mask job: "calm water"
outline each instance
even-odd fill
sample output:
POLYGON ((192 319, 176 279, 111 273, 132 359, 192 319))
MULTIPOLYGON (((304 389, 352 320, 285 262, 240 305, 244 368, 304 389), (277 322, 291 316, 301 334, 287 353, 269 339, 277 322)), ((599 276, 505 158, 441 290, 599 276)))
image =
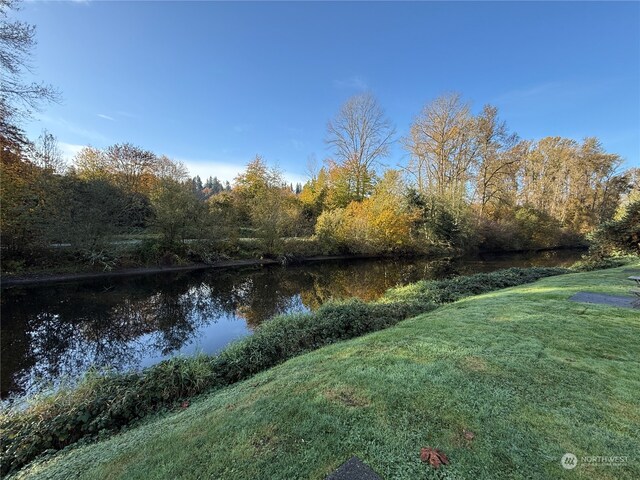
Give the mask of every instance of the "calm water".
POLYGON ((113 368, 119 370, 140 369, 176 355, 192 355, 198 352, 214 353, 233 340, 251 333, 264 321, 276 314, 314 309, 331 298, 357 297, 366 300, 376 299, 389 288, 423 279, 435 279, 518 266, 545 266, 568 265, 579 259, 582 251, 559 251, 528 254, 489 256, 451 261, 439 260, 370 260, 325 262, 285 268, 271 267, 237 270, 215 270, 131 277, 3 289, 1 301, 1 396, 37 391, 44 384, 78 376, 92 366, 113 368))

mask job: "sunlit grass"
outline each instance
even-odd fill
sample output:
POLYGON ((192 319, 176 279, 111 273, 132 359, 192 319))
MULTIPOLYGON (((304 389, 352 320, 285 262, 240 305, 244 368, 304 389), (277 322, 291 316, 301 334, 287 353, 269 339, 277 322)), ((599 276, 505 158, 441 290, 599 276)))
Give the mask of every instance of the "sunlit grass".
POLYGON ((638 443, 640 429, 640 314, 633 310, 569 302, 568 298, 579 290, 625 295, 631 286, 624 268, 547 278, 536 283, 467 298, 370 335, 335 344, 291 360, 240 383, 196 400, 185 410, 148 420, 145 424, 102 442, 67 450, 20 473, 20 478, 212 478, 265 479, 322 478, 354 454, 361 458, 385 478, 640 478, 638 443), (581 456, 627 456, 626 465, 615 467, 579 466, 568 472, 559 465, 565 451, 581 456), (447 453, 452 464, 436 471, 419 462, 420 446, 434 446, 447 453), (464 439, 464 429, 475 433, 474 440, 464 439))

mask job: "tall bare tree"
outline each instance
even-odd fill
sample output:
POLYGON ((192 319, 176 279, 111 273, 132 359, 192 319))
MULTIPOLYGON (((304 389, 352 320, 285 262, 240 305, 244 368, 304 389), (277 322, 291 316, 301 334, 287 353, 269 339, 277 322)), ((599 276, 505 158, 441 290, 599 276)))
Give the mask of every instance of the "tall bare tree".
POLYGON ((477 155, 476 128, 476 121, 471 114, 469 105, 463 101, 459 94, 455 93, 441 96, 425 106, 410 128, 409 136, 403 139, 403 144, 411 156, 407 171, 416 178, 418 190, 422 193, 427 192, 457 205, 466 199, 468 183, 471 178, 477 155))
POLYGON ((328 122, 327 129, 326 143, 332 148, 337 162, 349 173, 351 196, 356 200, 361 200, 369 193, 377 164, 388 154, 396 130, 373 95, 369 93, 364 93, 350 98, 341 108, 335 118, 328 122))
POLYGON ((517 152, 514 148, 518 140, 517 135, 509 133, 505 122, 498 119, 498 111, 496 107, 486 104, 476 122, 477 148, 478 162, 475 175, 475 184, 474 199, 479 205, 479 212, 482 217, 489 204, 506 204, 514 201, 515 176, 517 169, 518 157, 517 152))
POLYGON ((58 145, 57 138, 45 128, 35 143, 32 156, 35 164, 50 172, 57 173, 62 173, 65 171, 66 165, 58 145))

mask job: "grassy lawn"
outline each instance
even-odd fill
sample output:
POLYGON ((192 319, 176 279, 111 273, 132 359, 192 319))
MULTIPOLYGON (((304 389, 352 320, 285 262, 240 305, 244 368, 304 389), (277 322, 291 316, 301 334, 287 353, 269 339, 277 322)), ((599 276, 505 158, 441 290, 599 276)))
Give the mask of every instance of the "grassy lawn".
POLYGON ((68 449, 19 473, 19 477, 40 478, 140 479, 161 478, 285 479, 308 478, 321 479, 355 454, 386 479, 455 478, 471 479, 482 478, 640 478, 640 313, 632 310, 570 302, 566 299, 578 290, 625 294, 631 286, 624 271, 628 267, 547 278, 534 283, 465 299, 403 322, 395 327, 297 357, 241 383, 193 401, 186 410, 150 419, 143 425, 98 443, 68 449), (447 453, 451 464, 436 470, 420 462, 420 447, 433 446, 447 453), (623 466, 586 465, 582 456, 627 456, 623 466), (578 456, 578 466, 572 470, 562 469, 559 458, 568 451, 578 456), (465 439, 464 430, 473 431, 474 439, 465 439))

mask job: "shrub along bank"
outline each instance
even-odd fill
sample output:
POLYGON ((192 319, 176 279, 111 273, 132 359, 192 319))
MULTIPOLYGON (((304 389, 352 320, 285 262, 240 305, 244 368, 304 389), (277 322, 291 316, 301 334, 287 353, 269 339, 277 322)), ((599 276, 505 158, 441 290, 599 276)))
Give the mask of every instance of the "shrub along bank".
POLYGON ((2 474, 17 470, 45 452, 59 449, 83 439, 97 438, 133 422, 152 412, 175 406, 180 400, 237 382, 301 354, 332 343, 386 328, 406 319, 464 297, 535 281, 541 278, 571 272, 563 268, 513 268, 505 270, 437 281, 425 281, 391 290, 378 301, 366 303, 358 300, 327 303, 314 312, 278 316, 262 325, 254 334, 231 345, 218 355, 171 359, 139 372, 124 374, 90 374, 75 387, 33 401, 26 409, 3 412, 0 421, 0 434, 2 474))

